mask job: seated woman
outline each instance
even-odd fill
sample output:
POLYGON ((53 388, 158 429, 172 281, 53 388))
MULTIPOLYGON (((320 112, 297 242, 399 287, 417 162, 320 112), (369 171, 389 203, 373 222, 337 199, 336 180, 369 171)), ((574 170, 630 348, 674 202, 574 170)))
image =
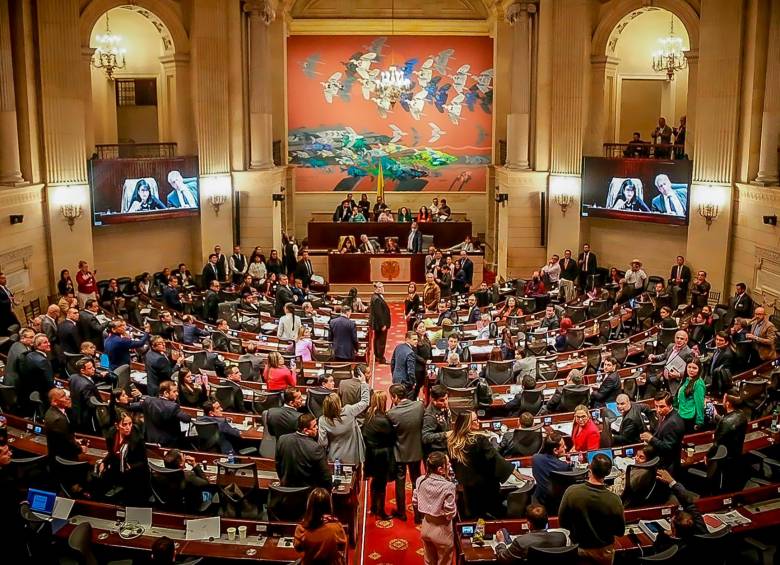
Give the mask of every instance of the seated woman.
POLYGON ((449 252, 464 250, 469 253, 472 252, 477 251, 477 247, 475 245, 473 241, 472 236, 467 234, 464 239, 464 241, 451 247, 446 249, 445 251, 451 251, 449 252))
POLYGON ((567 317, 561 319, 559 326, 559 332, 555 339, 555 347, 556 351, 561 352, 565 351, 567 348, 567 333, 574 325, 571 319, 567 317))
POLYGON ((195 407, 200 407, 208 398, 208 390, 207 386, 200 376, 195 377, 188 368, 182 366, 179 370, 177 379, 178 383, 179 397, 179 402, 182 406, 195 407))
POLYGON ((523 312, 518 304, 515 296, 508 296, 503 307, 496 312, 495 316, 495 320, 500 321, 507 321, 511 317, 523 316, 523 312))
POLYGON ((614 267, 612 267, 609 272, 608 283, 619 285, 623 277, 620 273, 618 269, 614 267))
POLYGON ((237 289, 237 293, 243 298, 249 295, 255 294, 257 292, 253 285, 254 285, 254 280, 251 274, 246 274, 237 289))
POLYGON ((430 222, 434 221, 433 220, 432 214, 426 206, 422 206, 419 210, 415 220, 419 223, 430 222))
POLYGON ((398 223, 412 223, 413 219, 412 215, 408 208, 404 206, 405 207, 401 207, 398 213, 397 220, 398 223))
POLYGON ((156 197, 151 193, 151 189, 146 180, 140 179, 136 185, 127 212, 131 213, 135 212, 166 209, 166 206, 156 197))
POLYGON ((624 180, 612 205, 611 208, 617 210, 623 210, 649 212, 651 211, 642 198, 641 187, 637 187, 633 179, 628 178, 624 180))
POLYGON ((270 352, 266 361, 266 366, 263 372, 263 380, 267 385, 267 390, 272 391, 283 390, 289 386, 293 387, 296 386, 296 375, 288 367, 284 365, 284 359, 280 353, 276 352, 270 352))
POLYGON ((394 222, 393 215, 389 208, 384 208, 380 213, 378 217, 377 221, 383 223, 390 223, 394 222))
POLYGON ((526 282, 523 293, 525 297, 532 297, 544 295, 546 290, 543 282, 541 279, 538 271, 535 271, 533 274, 531 279, 526 282))
POLYGON ((102 306, 117 315, 124 306, 124 298, 118 286, 117 279, 112 278, 100 297, 102 306))
POLYGON ((339 521, 333 514, 332 502, 330 493, 322 488, 316 488, 309 495, 303 520, 296 528, 294 536, 294 549, 303 555, 300 565, 313 565, 327 563, 333 565, 342 565, 346 563, 345 553, 347 545, 347 537, 343 527, 339 521))
POLYGON ((260 284, 258 289, 260 293, 268 298, 275 298, 275 295, 277 283, 277 276, 274 272, 269 272, 266 279, 260 284))
POLYGON ((575 408, 572 432, 572 437, 573 445, 570 452, 585 452, 598 449, 600 445, 600 431, 593 420, 587 407, 583 405, 579 405, 575 408))
POLYGON ((400 253, 400 249, 396 238, 387 238, 386 241, 385 253, 400 253))
POLYGON ((362 313, 366 311, 367 307, 362 301, 358 295, 358 291, 355 287, 351 287, 349 291, 342 304, 351 308, 352 312, 357 312, 362 313))
POLYGON ((352 237, 348 235, 344 240, 338 253, 354 253, 359 252, 355 245, 352 237))

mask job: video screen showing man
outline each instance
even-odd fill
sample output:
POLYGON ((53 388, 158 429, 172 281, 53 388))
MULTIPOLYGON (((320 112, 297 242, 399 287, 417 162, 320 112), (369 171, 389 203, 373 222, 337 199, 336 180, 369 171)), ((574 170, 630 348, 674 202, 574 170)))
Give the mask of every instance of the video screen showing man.
POLYGON ((657 189, 660 194, 652 199, 652 210, 659 213, 686 217, 687 205, 687 184, 672 183, 667 175, 662 173, 657 175, 654 182, 657 189))
POLYGON ((178 170, 173 170, 168 173, 167 179, 172 189, 167 198, 167 205, 171 208, 198 208, 198 202, 196 192, 184 180, 181 174, 178 170))

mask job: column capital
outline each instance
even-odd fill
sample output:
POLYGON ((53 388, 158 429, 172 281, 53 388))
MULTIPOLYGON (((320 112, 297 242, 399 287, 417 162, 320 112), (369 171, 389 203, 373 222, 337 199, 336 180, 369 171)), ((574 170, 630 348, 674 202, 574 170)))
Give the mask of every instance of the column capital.
POLYGON ((620 62, 620 58, 608 55, 596 55, 591 57, 591 64, 595 66, 602 66, 606 68, 616 68, 620 62))
POLYGON ((278 4, 277 0, 245 0, 243 7, 243 11, 253 18, 260 18, 266 25, 270 25, 276 18, 276 12, 278 4))
POLYGON ((514 25, 520 18, 527 18, 529 14, 537 13, 537 4, 536 0, 504 0, 502 8, 506 20, 510 25, 514 25))
POLYGON ((685 57, 689 65, 692 64, 697 64, 699 59, 699 49, 691 49, 684 52, 685 57))

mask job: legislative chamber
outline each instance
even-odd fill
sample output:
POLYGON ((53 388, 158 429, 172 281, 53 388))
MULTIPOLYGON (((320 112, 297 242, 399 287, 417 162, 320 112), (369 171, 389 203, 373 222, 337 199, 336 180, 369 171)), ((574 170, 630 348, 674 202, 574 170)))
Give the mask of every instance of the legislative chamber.
POLYGON ((9 564, 471 565, 498 564, 636 565, 647 564, 767 565, 780 562, 780 238, 780 0, 0 0, 0 500, 2 555, 9 564))

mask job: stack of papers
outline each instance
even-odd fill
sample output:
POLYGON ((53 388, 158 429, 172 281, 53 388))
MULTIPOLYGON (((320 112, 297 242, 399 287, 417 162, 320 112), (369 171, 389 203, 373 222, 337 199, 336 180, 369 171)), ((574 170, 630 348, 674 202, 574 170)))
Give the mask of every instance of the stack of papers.
POLYGON ((712 513, 704 515, 704 521, 710 533, 716 532, 727 526, 733 527, 751 524, 751 521, 736 510, 723 513, 712 513))

